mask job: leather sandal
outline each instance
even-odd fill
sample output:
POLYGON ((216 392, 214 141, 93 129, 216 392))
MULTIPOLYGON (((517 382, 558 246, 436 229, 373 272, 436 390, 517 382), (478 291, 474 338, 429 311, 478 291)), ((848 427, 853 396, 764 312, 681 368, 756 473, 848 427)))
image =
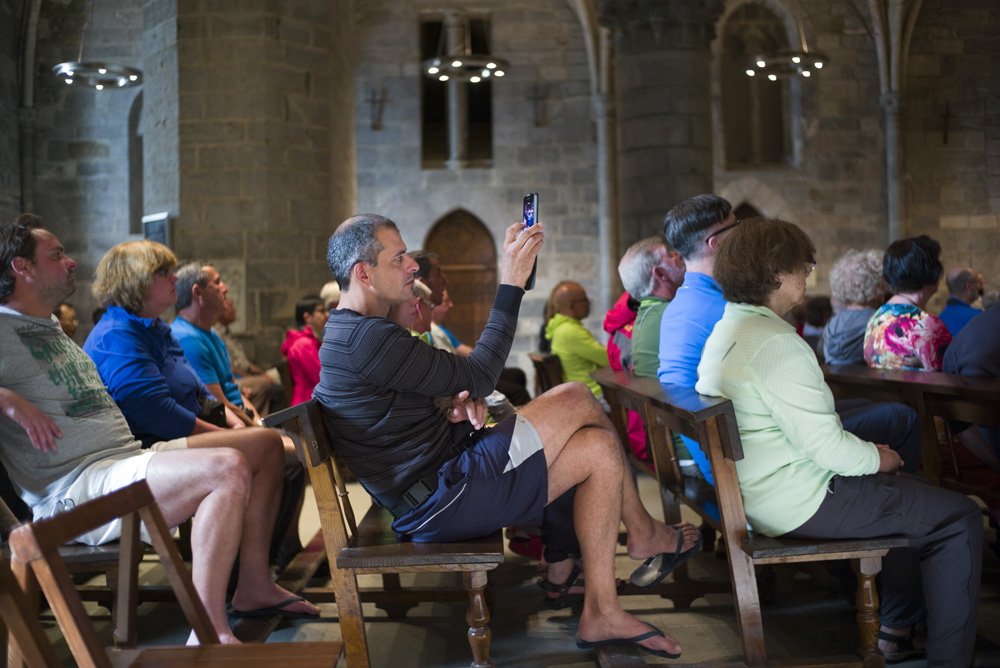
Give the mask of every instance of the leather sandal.
POLYGON ((914 634, 912 629, 904 635, 891 634, 880 630, 878 634, 878 639, 893 643, 897 649, 895 652, 883 652, 887 664, 892 664, 899 663, 926 655, 925 649, 913 647, 914 634))

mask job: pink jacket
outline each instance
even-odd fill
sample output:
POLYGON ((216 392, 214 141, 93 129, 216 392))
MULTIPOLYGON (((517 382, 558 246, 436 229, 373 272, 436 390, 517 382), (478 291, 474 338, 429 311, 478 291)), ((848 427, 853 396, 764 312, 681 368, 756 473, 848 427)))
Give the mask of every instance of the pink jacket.
POLYGON ((291 399, 291 405, 296 405, 309 400, 320 377, 320 363, 318 354, 321 343, 315 336, 310 327, 306 326, 302 329, 289 330, 281 347, 281 352, 288 360, 290 373, 294 386, 293 395, 291 399))

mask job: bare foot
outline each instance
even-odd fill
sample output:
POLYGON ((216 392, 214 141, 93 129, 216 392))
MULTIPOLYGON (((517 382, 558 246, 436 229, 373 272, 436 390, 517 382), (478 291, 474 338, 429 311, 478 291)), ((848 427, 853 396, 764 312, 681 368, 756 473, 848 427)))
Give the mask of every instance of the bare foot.
MULTIPOLYGON (((238 588, 232 599, 232 608, 241 611, 255 610, 280 604, 295 595, 272 582, 266 591, 245 591, 238 588)), ((290 612, 319 615, 321 610, 310 602, 304 600, 291 603, 281 609, 290 612)))
MULTIPOLYGON (((580 638, 586 641, 593 642, 602 640, 631 638, 652 631, 653 627, 639 620, 618 607, 617 610, 607 610, 602 613, 596 610, 592 610, 585 606, 580 618, 579 629, 580 638)), ((663 637, 656 636, 642 640, 638 644, 648 648, 667 652, 671 654, 681 654, 681 644, 670 635, 665 633, 663 637)))
MULTIPOLYGON (((649 536, 641 536, 629 532, 627 551, 629 556, 634 559, 641 560, 663 552, 675 553, 677 546, 677 529, 658 521, 653 521, 653 530, 649 536)), ((688 522, 682 522, 676 526, 683 532, 684 538, 682 553, 694 547, 700 536, 698 528, 688 522)))

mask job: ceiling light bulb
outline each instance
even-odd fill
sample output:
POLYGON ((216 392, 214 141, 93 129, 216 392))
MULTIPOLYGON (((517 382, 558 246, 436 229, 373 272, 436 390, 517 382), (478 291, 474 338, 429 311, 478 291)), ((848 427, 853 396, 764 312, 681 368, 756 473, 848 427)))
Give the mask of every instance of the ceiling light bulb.
POLYGON ((479 76, 473 76, 470 78, 470 82, 475 83, 476 83, 482 80, 481 79, 479 76))
POLYGON ((769 75, 768 74, 768 79, 772 81, 776 81, 777 80, 777 76, 773 74, 769 75))
POLYGON ((96 90, 103 90, 104 86, 102 84, 98 84, 95 86, 96 90))
POLYGON ((811 72, 809 70, 806 70, 802 71, 802 76, 805 77, 809 77, 811 76, 811 72))
POLYGON ((502 77, 504 76, 504 72, 501 70, 496 70, 493 74, 497 77, 502 77))
POLYGON ((484 68, 481 72, 481 76, 485 78, 488 78, 491 74, 490 70, 484 68))
POLYGON ((71 77, 75 76, 74 75, 74 71, 73 70, 69 70, 64 73, 68 76, 71 77))
POLYGON ((823 63, 819 61, 818 61, 814 63, 814 67, 817 69, 822 69, 823 65, 823 63))
POLYGON ((451 63, 452 67, 453 67, 457 68, 462 66, 462 61, 458 60, 456 60, 451 63))
POLYGON ((133 82, 137 80, 137 75, 130 75, 129 77, 129 81, 133 81, 133 82))
POLYGON ((492 62, 488 62, 490 63, 487 63, 487 68, 491 69, 495 69, 497 67, 496 63, 492 62))
POLYGON ((67 85, 71 85, 73 83, 73 79, 69 78, 68 78, 64 80, 67 85))
POLYGON ((428 69, 428 73, 434 75, 432 74, 436 74, 440 71, 438 67, 431 67, 429 68, 428 69))
POLYGON ((449 80, 449 79, 448 75, 446 75, 442 74, 439 78, 440 79, 438 80, 443 82, 449 80))
POLYGON ((765 67, 766 64, 764 60, 757 60, 756 63, 757 67, 761 68, 765 67))
POLYGON ((800 63, 801 59, 799 56, 793 56, 792 58, 792 62, 796 64, 800 63))
POLYGON ((755 76, 755 72, 753 69, 749 69, 745 71, 747 75, 752 77, 755 76))
POLYGON ((104 68, 99 68, 98 71, 98 73, 102 74, 106 74, 107 70, 104 68))

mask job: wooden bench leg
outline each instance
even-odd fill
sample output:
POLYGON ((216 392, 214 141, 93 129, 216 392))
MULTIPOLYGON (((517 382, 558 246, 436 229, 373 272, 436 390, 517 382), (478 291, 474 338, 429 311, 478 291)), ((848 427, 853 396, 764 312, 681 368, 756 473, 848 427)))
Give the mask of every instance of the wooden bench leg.
POLYGON ((331 580, 335 591, 337 610, 348 668, 370 668, 370 660, 364 619, 356 575, 353 571, 331 567, 331 580))
MULTIPOLYGON (((405 617, 409 609, 416 607, 417 603, 413 602, 409 603, 391 601, 387 599, 376 602, 376 606, 386 612, 387 616, 391 619, 401 619, 405 617)), ((398 592, 402 590, 399 573, 386 573, 381 575, 383 584, 383 590, 386 592, 398 592)))
POLYGON ((487 575, 486 571, 463 572, 463 584, 468 593, 469 600, 466 620, 469 626, 468 636, 473 656, 472 668, 494 668, 494 664, 490 658, 491 631, 489 627, 490 616, 486 603, 484 592, 487 582, 487 575))
POLYGON ((737 620, 743 646, 745 661, 748 666, 764 666, 767 660, 759 598, 753 562, 747 555, 737 548, 732 550, 730 556, 730 565, 737 616, 737 620))
POLYGON ((875 576, 881 571, 881 557, 870 557, 852 560, 852 566, 857 577, 857 593, 856 597, 857 619, 861 645, 860 652, 865 668, 885 668, 885 659, 877 646, 877 641, 880 621, 878 595, 875 580, 875 576))

